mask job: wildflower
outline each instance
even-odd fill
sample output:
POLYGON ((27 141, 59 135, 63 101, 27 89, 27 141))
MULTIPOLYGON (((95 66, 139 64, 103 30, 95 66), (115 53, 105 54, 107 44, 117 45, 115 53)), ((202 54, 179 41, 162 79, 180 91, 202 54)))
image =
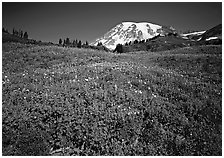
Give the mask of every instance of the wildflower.
POLYGON ((135 93, 139 93, 142 94, 142 91, 140 90, 135 90, 135 93))
POLYGON ((152 94, 153 97, 158 97, 154 94, 152 94))
POLYGON ((117 91, 117 85, 115 83, 115 91, 117 91))

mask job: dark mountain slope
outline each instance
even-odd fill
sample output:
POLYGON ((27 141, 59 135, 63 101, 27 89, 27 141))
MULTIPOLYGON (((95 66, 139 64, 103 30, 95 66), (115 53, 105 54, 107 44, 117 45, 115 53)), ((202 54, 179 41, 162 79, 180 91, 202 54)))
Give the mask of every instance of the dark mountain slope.
POLYGON ((220 24, 208 30, 203 34, 202 33, 202 37, 200 41, 199 42, 200 45, 204 45, 202 44, 208 45, 212 45, 210 44, 217 45, 221 45, 222 43, 222 24, 220 24))
POLYGON ((145 42, 133 44, 132 45, 124 46, 123 47, 124 52, 139 51, 150 51, 154 52, 157 51, 170 50, 176 48, 185 47, 193 44, 193 42, 189 40, 183 38, 177 35, 171 34, 171 35, 163 37, 164 36, 157 36, 156 38, 150 39, 145 42))
POLYGON ((202 39, 200 40, 205 40, 211 37, 215 37, 222 38, 221 35, 222 37, 222 24, 220 24, 208 30, 202 35, 202 39))

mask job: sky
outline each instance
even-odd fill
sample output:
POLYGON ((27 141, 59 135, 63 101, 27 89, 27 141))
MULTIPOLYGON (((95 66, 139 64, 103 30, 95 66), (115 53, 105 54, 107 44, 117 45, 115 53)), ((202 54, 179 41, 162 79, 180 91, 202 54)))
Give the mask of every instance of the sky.
POLYGON ((23 2, 2 2, 2 25, 10 31, 8 32, 12 32, 13 27, 17 29, 21 29, 28 32, 30 38, 47 42, 51 42, 58 43, 59 38, 65 39, 67 37, 72 40, 75 39, 82 40, 83 42, 88 41, 89 43, 102 36, 112 28, 123 21, 144 22, 150 22, 156 24, 168 26, 173 26, 175 29, 184 31, 187 30, 196 30, 200 31, 209 29, 217 25, 222 23, 222 6, 221 2, 153 2, 79 2, 23 2))

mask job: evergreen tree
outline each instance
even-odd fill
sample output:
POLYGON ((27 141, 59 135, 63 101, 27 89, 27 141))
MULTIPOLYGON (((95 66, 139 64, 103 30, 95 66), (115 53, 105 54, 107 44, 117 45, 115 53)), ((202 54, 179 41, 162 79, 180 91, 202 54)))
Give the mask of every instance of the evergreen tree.
POLYGON ((102 42, 98 42, 97 46, 102 46, 102 42))
POLYGON ((19 33, 16 29, 15 34, 17 36, 19 36, 19 33))
POLYGON ((87 40, 85 45, 88 46, 89 45, 88 42, 87 40))
POLYGON ((73 40, 72 45, 74 47, 78 46, 77 45, 76 40, 73 40))
POLYGON ((135 39, 134 44, 137 44, 138 42, 138 40, 136 40, 135 39))
POLYGON ((64 38, 63 43, 63 47, 66 46, 66 40, 64 38))
POLYGON ((59 41, 59 45, 63 44, 62 43, 62 39, 60 37, 59 41))
POLYGON ((19 32, 15 29, 13 29, 13 35, 18 36, 19 34, 19 32))
POLYGON ((123 48, 122 44, 117 44, 117 45, 114 51, 113 52, 123 53, 123 48))
POLYGON ((23 36, 24 39, 28 39, 28 33, 26 31, 23 36))
POLYGON ((20 30, 20 37, 23 38, 23 32, 24 31, 20 30))
POLYGON ((81 40, 80 39, 77 45, 78 48, 81 48, 82 44, 81 40))
POLYGON ((67 46, 70 45, 70 39, 68 38, 67 37, 65 43, 67 46))
POLYGON ((15 29, 13 27, 13 35, 15 35, 15 29))

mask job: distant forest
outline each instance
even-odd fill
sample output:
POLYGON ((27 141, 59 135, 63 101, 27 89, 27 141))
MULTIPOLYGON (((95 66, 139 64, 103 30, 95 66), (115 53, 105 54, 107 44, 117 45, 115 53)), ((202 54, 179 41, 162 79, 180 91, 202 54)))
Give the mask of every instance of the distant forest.
POLYGON ((87 40, 84 44, 81 40, 79 40, 75 39, 77 40, 72 40, 72 41, 68 38, 67 38, 63 40, 60 38, 58 44, 63 46, 63 47, 67 46, 68 47, 75 47, 80 48, 89 46, 89 44, 87 40))
MULTIPOLYGON (((15 36, 26 39, 28 39, 28 33, 23 31, 24 30, 19 29, 18 31, 17 29, 13 28, 12 34, 15 36)), ((5 29, 3 26, 2 31, 2 32, 7 33, 9 33, 8 29, 5 29)))

